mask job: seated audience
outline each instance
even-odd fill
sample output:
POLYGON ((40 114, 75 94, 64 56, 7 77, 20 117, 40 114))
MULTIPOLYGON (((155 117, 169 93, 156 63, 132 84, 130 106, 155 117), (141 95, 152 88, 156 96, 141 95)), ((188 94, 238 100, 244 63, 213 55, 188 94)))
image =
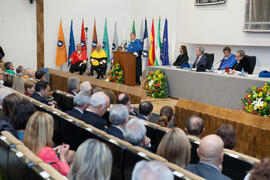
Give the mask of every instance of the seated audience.
POLYGON ((26 79, 24 85, 24 92, 26 93, 23 93, 27 96, 31 96, 35 91, 35 81, 30 79, 26 79))
POLYGON ((2 105, 4 98, 10 94, 14 93, 13 92, 13 89, 12 89, 8 87, 3 86, 1 87, 0 88, 0 119, 2 116, 2 105))
POLYGON ((231 149, 231 150, 234 149, 234 148, 236 144, 236 135, 234 129, 231 125, 226 124, 222 124, 218 129, 216 133, 216 135, 217 135, 222 139, 224 144, 224 148, 231 149))
POLYGON ((34 70, 30 68, 26 68, 25 71, 25 75, 29 77, 27 78, 34 79, 35 79, 35 71, 34 70))
POLYGON ((208 63, 208 60, 205 54, 204 53, 205 49, 204 51, 204 48, 200 47, 198 48, 196 48, 196 55, 197 57, 192 67, 195 68, 199 69, 198 68, 198 67, 203 70, 205 70, 208 63))
POLYGON ((181 167, 184 167, 189 164, 190 160, 191 152, 191 148, 190 143, 187 137, 183 131, 179 128, 173 128, 172 130, 165 134, 160 143, 157 150, 156 154, 161 156, 165 158, 170 162, 175 164, 181 167))
POLYGON ((16 75, 19 76, 24 76, 24 67, 20 65, 20 67, 19 65, 16 69, 16 75))
POLYGON ((139 114, 137 116, 138 118, 149 121, 149 119, 150 119, 152 115, 153 107, 152 103, 148 101, 144 101, 140 103, 139 108, 139 114))
POLYGON ((128 109, 129 110, 129 114, 133 116, 137 116, 137 112, 136 112, 131 104, 131 102, 130 98, 127 94, 123 93, 122 93, 118 95, 117 100, 117 104, 121 104, 125 105, 128 109))
POLYGON ((173 180, 174 178, 172 172, 163 162, 157 161, 149 161, 143 160, 138 162, 137 162, 133 170, 132 175, 132 180, 173 180))
POLYGON ((76 77, 70 77, 68 80, 68 93, 74 96, 76 95, 79 90, 79 84, 80 82, 78 78, 76 77))
POLYGON ((126 128, 123 134, 124 135, 124 139, 130 143, 135 146, 139 146, 144 148, 148 150, 148 148, 152 145, 150 144, 150 140, 147 136, 146 138, 146 129, 143 120, 142 120, 135 118, 129 120, 126 125, 126 128))
POLYGON ((163 127, 167 127, 168 128, 170 124, 174 121, 174 111, 172 107, 168 106, 163 106, 160 110, 160 116, 156 123, 163 127))
POLYGON ((69 145, 65 144, 58 146, 53 149, 54 144, 52 140, 54 128, 54 121, 52 116, 44 112, 36 111, 29 119, 25 131, 23 141, 24 145, 28 148, 41 159, 45 162, 49 164, 61 173, 62 175, 67 176, 69 169, 68 161, 72 162, 72 156, 69 152, 69 145), (60 153, 58 158, 57 153, 60 153))
POLYGON ((252 170, 246 177, 244 180, 269 180, 270 176, 270 158, 266 158, 264 159, 260 162, 261 163, 255 165, 255 166, 252 170))
POLYGON ((180 54, 177 58, 175 62, 172 64, 175 66, 182 66, 182 64, 187 63, 188 63, 189 57, 188 58, 187 47, 185 45, 181 45, 179 50, 180 54))
POLYGON ((246 56, 244 51, 242 50, 238 50, 235 55, 237 61, 232 68, 233 69, 232 73, 235 73, 235 71, 242 71, 242 69, 249 74, 252 74, 252 68, 249 60, 247 56, 246 56))
POLYGON ((11 62, 5 62, 4 66, 5 64, 5 72, 11 74, 15 75, 13 63, 11 62))
POLYGON ((108 96, 110 100, 110 103, 111 105, 115 104, 115 94, 112 90, 108 89, 103 90, 103 92, 108 96))
POLYGON ((102 88, 97 86, 96 86, 92 88, 91 94, 95 94, 94 93, 102 91, 102 88))
POLYGON ((71 180, 105 180, 109 180, 110 178, 112 166, 112 162, 113 160, 111 152, 107 145, 95 139, 88 139, 79 146, 76 153, 73 164, 72 165, 68 174, 68 179, 71 180))
POLYGON ((111 123, 111 126, 107 129, 105 130, 107 133, 116 137, 123 140, 123 132, 125 129, 125 127, 129 119, 128 115, 129 115, 128 109, 124 105, 120 104, 115 104, 111 109, 109 115, 109 119, 111 123))
POLYGON ((102 92, 98 92, 92 95, 88 104, 88 106, 83 114, 80 119, 86 123, 91 125, 101 130, 105 130, 105 126, 106 128, 108 126, 106 120, 105 121, 102 117, 105 113, 106 112, 109 105, 109 99, 107 95, 102 92))
POLYGON ((24 82, 25 84, 24 79, 24 78, 20 76, 16 76, 13 78, 12 89, 13 89, 17 91, 22 93, 23 94, 25 93, 24 82))
POLYGON ((90 97, 91 97, 89 93, 85 92, 81 91, 83 92, 79 92, 75 97, 73 103, 74 103, 74 107, 69 111, 66 113, 74 117, 75 118, 80 119, 85 110, 88 105, 90 101, 90 97))
POLYGON ((37 80, 46 82, 46 79, 45 72, 41 70, 37 70, 35 73, 35 77, 37 80))
POLYGON ((11 115, 11 125, 13 126, 17 133, 19 140, 21 141, 23 140, 24 132, 27 123, 30 117, 36 110, 36 109, 31 103, 24 100, 20 102, 19 102, 16 104, 13 112, 11 115))
POLYGON ((222 139, 218 136, 213 134, 205 137, 200 141, 200 143, 199 147, 197 151, 200 161, 198 164, 190 164, 184 169, 186 169, 191 172, 209 180, 230 180, 230 178, 226 176, 221 173, 222 169, 223 155, 223 147, 224 145, 222 139))
POLYGON ((218 69, 220 70, 224 70, 227 66, 230 70, 236 62, 235 55, 231 53, 231 48, 229 47, 224 47, 223 51, 224 55, 223 60, 222 58, 221 63, 218 69))
POLYGON ((50 87, 48 83, 43 81, 38 81, 35 86, 35 91, 30 97, 38 101, 47 105, 49 105, 54 107, 55 106, 55 102, 52 102, 50 105, 49 102, 48 103, 47 99, 49 95, 48 93, 50 89, 50 87))
POLYGON ((205 130, 204 125, 204 120, 202 119, 198 116, 191 116, 186 122, 185 133, 186 131, 187 135, 195 136, 196 137, 201 138, 202 134, 205 130))
POLYGON ((81 83, 79 87, 80 92, 81 91, 88 92, 90 95, 92 92, 92 87, 89 81, 85 81, 81 83))

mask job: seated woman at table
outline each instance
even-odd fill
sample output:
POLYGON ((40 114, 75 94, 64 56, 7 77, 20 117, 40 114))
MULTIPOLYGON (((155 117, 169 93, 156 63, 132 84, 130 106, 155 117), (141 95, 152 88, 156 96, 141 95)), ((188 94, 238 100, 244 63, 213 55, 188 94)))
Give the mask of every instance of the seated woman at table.
POLYGON ((182 66, 183 63, 187 63, 189 59, 187 51, 187 47, 185 45, 181 45, 179 50, 180 54, 177 58, 175 62, 172 64, 175 66, 182 66))
POLYGON ((237 63, 235 63, 235 64, 232 68, 232 72, 231 72, 232 74, 236 72, 237 71, 242 71, 242 69, 246 72, 248 72, 248 74, 252 74, 252 70, 253 71, 249 60, 247 56, 246 56, 244 51, 242 50, 238 50, 235 56, 236 57, 237 63))
POLYGON ((224 70, 227 66, 230 70, 236 62, 235 55, 231 53, 231 48, 229 47, 224 47, 223 51, 224 55, 223 60, 222 58, 221 63, 218 69, 220 70, 224 70))

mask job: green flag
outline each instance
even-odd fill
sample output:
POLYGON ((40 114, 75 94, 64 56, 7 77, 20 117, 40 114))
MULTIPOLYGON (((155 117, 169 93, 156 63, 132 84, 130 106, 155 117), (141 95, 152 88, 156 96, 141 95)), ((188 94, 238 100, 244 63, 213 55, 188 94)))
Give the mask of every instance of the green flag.
POLYGON ((102 47, 106 53, 107 57, 107 61, 109 64, 110 60, 110 55, 109 42, 108 38, 107 25, 107 19, 105 19, 104 31, 103 40, 103 45, 102 47))
POLYGON ((161 53, 160 55, 162 43, 161 44, 160 32, 161 20, 159 17, 158 29, 157 36, 156 40, 157 39, 156 47, 156 51, 154 52, 156 52, 155 59, 156 57, 155 62, 155 66, 160 66, 161 62, 161 53))
POLYGON ((136 34, 135 25, 135 20, 133 20, 132 31, 132 33, 136 34))

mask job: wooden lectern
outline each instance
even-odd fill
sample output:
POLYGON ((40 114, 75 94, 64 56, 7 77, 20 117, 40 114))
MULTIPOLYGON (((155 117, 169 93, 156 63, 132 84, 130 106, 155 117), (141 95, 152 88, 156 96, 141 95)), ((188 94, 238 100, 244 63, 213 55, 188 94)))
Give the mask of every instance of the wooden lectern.
POLYGON ((113 63, 114 65, 118 63, 120 64, 123 70, 124 76, 124 80, 126 85, 136 85, 136 56, 132 53, 128 52, 114 51, 113 54, 113 59, 114 59, 113 63))

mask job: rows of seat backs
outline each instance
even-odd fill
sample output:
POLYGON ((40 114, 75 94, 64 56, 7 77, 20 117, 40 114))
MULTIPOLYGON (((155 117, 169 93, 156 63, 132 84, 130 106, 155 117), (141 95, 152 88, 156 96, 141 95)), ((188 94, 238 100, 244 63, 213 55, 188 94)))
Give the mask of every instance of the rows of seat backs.
MULTIPOLYGON (((223 173, 233 179, 243 179, 247 173, 247 172, 251 170, 255 164, 259 162, 257 159, 251 158, 246 159, 245 156, 233 151, 226 150, 224 154, 223 169, 223 173)), ((167 133, 167 129, 163 128, 158 125, 145 121, 145 123, 147 130, 147 136, 151 139, 152 149, 153 152, 156 152, 158 146, 161 140, 165 133, 167 133)), ((68 110, 67 107, 71 108, 73 107, 69 105, 73 103, 73 96, 71 95, 67 95, 67 94, 60 91, 54 91, 53 96, 59 103, 60 107, 64 109, 68 110)), ((191 152, 191 163, 196 163, 200 160, 197 154, 197 149, 199 145, 199 141, 193 139, 189 137, 190 142, 192 147, 191 152)))

